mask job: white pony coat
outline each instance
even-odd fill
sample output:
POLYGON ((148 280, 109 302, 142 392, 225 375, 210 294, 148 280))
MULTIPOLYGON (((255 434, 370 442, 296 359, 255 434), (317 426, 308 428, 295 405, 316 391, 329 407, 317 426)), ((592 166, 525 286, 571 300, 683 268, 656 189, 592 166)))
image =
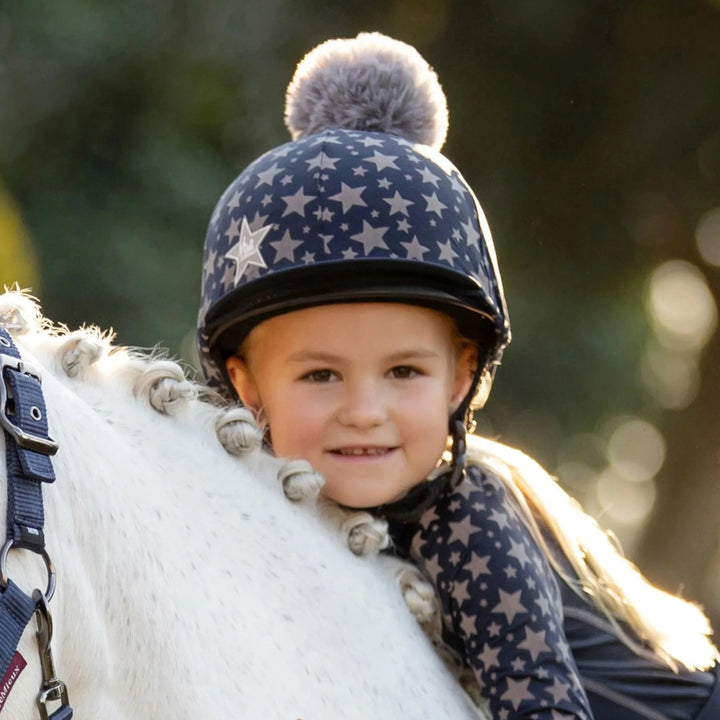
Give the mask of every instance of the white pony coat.
MULTIPOLYGON (((196 400, 172 418, 151 410, 146 399, 133 397, 125 353, 110 354, 91 366, 83 379, 67 377, 60 367, 60 347, 66 339, 32 329, 14 337, 24 359, 41 369, 51 435, 61 447, 54 459, 57 482, 43 487, 47 545, 58 574, 57 592, 50 606, 56 628, 52 645, 58 677, 65 681, 76 718, 112 720, 147 718, 242 718, 263 720, 444 719, 477 717, 404 606, 388 558, 355 558, 332 531, 315 521, 312 508, 287 501, 275 479, 279 462, 258 453, 239 461, 223 451, 212 426, 218 409, 196 400)), ((38 716, 35 701, 41 680, 33 621, 19 647, 28 664, 10 694, 0 720, 27 720, 38 716)), ((8 575, 27 592, 47 584, 41 560, 27 551, 11 551, 8 575)), ((5 518, 6 478, 3 461, 0 465, 0 517, 5 518)), ((8 294, 0 299, 0 316, 8 304, 8 294)))

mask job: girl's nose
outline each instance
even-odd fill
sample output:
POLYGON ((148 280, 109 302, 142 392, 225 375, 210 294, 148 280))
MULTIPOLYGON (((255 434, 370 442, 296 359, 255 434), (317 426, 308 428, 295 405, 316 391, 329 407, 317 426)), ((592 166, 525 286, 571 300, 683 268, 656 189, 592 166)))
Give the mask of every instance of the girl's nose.
POLYGON ((367 382, 348 386, 338 416, 339 422, 344 425, 361 429, 368 429, 381 424, 387 419, 387 399, 376 383, 367 382))

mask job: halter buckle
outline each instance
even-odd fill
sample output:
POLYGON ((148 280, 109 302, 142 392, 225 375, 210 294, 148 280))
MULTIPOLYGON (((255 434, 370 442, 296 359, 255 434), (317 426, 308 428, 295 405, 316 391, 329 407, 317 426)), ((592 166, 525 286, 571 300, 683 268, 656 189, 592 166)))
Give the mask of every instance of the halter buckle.
POLYGON ((0 354, 0 373, 2 373, 2 380, 0 384, 0 424, 13 438, 18 446, 48 456, 54 455, 58 449, 58 444, 51 439, 27 432, 13 422, 8 415, 8 403, 10 396, 5 379, 5 370, 9 369, 35 379, 40 383, 40 374, 18 358, 5 354, 0 354))

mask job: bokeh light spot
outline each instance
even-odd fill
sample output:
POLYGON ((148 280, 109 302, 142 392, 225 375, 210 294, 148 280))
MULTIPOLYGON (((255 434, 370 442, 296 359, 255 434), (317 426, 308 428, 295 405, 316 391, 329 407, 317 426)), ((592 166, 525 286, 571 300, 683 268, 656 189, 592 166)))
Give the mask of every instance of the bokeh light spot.
POLYGON ((647 295, 647 309, 659 341, 664 345, 690 351, 699 352, 713 334, 717 323, 717 307, 703 275, 695 265, 681 260, 671 260, 657 267, 650 276, 647 295))
POLYGON ((608 468, 599 476, 596 487, 596 493, 603 514, 618 523, 629 525, 639 524, 645 521, 653 507, 656 496, 656 489, 653 481, 643 482, 629 482, 614 472, 613 468, 608 468))
POLYGON ((700 384, 700 374, 694 354, 681 353, 673 352, 654 343, 650 343, 641 359, 640 370, 642 382, 648 391, 662 407, 669 409, 681 409, 689 406, 697 395, 700 384))
POLYGON ((699 253, 705 262, 714 266, 720 266, 720 208, 716 208, 702 215, 698 223, 696 231, 696 241, 699 253))
POLYGON ((664 463, 666 451, 665 441, 659 430, 653 424, 638 418, 624 422, 614 430, 608 441, 607 454, 609 463, 614 475, 631 482, 646 482, 656 475, 664 463))

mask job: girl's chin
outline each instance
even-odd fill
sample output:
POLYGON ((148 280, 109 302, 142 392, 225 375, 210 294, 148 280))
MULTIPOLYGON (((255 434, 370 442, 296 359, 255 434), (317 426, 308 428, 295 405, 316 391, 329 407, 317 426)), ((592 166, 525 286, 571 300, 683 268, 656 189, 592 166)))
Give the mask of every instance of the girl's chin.
POLYGON ((323 489, 320 494, 325 499, 331 500, 350 509, 360 510, 377 507, 381 505, 385 505, 399 500, 407 494, 407 490, 399 494, 393 489, 378 489, 374 491, 370 488, 364 487, 355 492, 345 486, 340 488, 334 487, 332 481, 328 482, 326 478, 326 485, 323 489))

